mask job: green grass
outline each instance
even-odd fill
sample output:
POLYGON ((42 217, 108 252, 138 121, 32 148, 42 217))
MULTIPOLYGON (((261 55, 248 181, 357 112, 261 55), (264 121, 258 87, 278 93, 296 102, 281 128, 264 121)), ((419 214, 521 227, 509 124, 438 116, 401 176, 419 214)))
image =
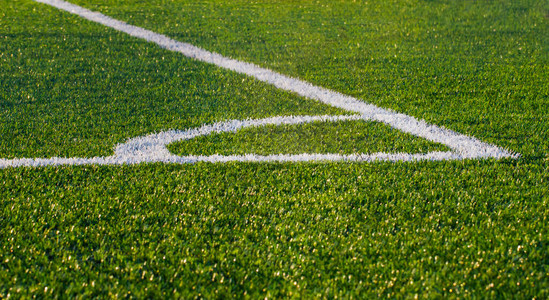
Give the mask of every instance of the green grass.
MULTIPOLYGON (((324 297, 371 298, 375 297, 486 298, 549 298, 549 35, 549 3, 542 1, 294 1, 77 1, 107 14, 232 57, 239 58, 432 122, 523 154, 519 160, 479 160, 403 163, 249 163, 174 165, 155 164, 114 167, 92 166, 0 169, 0 298, 69 296, 202 297, 324 297)), ((345 113, 232 73, 202 64, 33 2, 0 0, 0 157, 71 155, 109 155, 114 145, 128 138, 170 128, 181 129, 234 118, 257 118, 282 114, 340 114, 345 113)), ((227 137, 241 141, 239 148, 252 146, 245 134, 227 137)), ((224 140, 194 150, 226 149, 224 140)), ((367 145, 390 151, 392 144, 380 137, 381 145, 367 145)), ((303 132, 334 130, 328 123, 303 132)), ((382 126, 368 131, 368 135, 388 131, 382 126)), ((305 146, 320 147, 319 141, 311 138, 305 146)), ((290 140, 295 131, 280 128, 290 140)), ((407 148, 416 142, 397 139, 407 148)), ((337 138, 331 133, 327 141, 337 145, 337 138)))
POLYGON ((278 154, 323 153, 334 153, 343 154, 383 152, 394 153, 400 152, 413 153, 426 153, 432 151, 451 151, 447 147, 412 136, 378 123, 361 121, 316 122, 305 124, 276 126, 272 125, 257 127, 244 128, 235 133, 218 133, 199 137, 174 143, 168 146, 170 152, 180 155, 240 155, 253 153, 261 155, 278 154))
POLYGON ((239 297, 324 296, 330 298, 337 296, 388 297, 419 294, 426 296, 524 298, 547 296, 547 281, 549 201, 546 184, 549 179, 549 163, 529 164, 513 161, 469 161, 448 163, 442 162, 354 164, 331 163, 319 164, 246 164, 146 165, 127 167, 68 167, 35 169, 23 168, 3 170, 0 174, 1 219, 0 276, 1 295, 60 295, 180 297, 239 297))

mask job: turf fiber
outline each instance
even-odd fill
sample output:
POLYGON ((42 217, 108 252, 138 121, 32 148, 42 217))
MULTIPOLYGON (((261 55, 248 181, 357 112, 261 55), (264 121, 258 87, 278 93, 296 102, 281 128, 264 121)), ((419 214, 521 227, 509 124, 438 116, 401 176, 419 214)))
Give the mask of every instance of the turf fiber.
MULTIPOLYGON (((16 168, 0 169, 0 298, 74 296, 112 297, 251 298, 300 297, 389 298, 549 298, 549 36, 549 4, 544 1, 215 1, 78 1, 74 3, 224 55, 248 61, 467 134, 521 154, 520 159, 392 163, 200 163, 187 165, 145 164, 132 166, 16 168)), ((218 68, 197 62, 51 8, 28 0, 0 1, 0 158, 111 155, 114 145, 132 137, 173 128, 182 129, 230 119, 282 115, 346 113, 218 68)), ((290 140, 295 132, 326 134, 327 149, 311 136, 301 150, 350 151, 356 142, 362 151, 390 151, 398 143, 410 151, 424 151, 413 138, 402 136, 360 144, 355 136, 342 148, 334 148, 339 142, 334 135, 357 126, 371 136, 392 130, 382 125, 365 123, 336 129, 330 123, 276 129, 271 146, 253 139, 254 132, 212 141, 213 135, 185 150, 245 149, 280 151, 275 139, 290 140)))

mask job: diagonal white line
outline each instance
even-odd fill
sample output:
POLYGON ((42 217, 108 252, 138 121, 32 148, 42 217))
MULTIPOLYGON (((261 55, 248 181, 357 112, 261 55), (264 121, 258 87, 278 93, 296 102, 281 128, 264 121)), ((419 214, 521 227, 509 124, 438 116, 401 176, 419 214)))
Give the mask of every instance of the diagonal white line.
MULTIPOLYGON (((219 54, 205 50, 190 44, 177 41, 165 36, 140 27, 134 26, 62 0, 34 0, 83 17, 89 20, 156 44, 163 48, 180 53, 191 58, 250 76, 256 79, 273 85, 277 87, 320 102, 360 114, 361 119, 383 122, 396 129, 448 146, 454 152, 433 152, 425 154, 409 154, 405 153, 395 154, 380 153, 369 155, 360 154, 343 156, 342 155, 326 154, 274 155, 268 156, 249 155, 241 156, 177 157, 164 150, 166 146, 159 144, 157 148, 163 156, 159 156, 152 160, 142 157, 138 159, 118 155, 107 157, 85 158, 16 159, 12 160, 0 159, 0 168, 12 166, 28 166, 90 164, 111 164, 136 163, 150 161, 177 162, 182 163, 200 161, 308 161, 331 160, 368 161, 385 160, 389 161, 438 160, 476 158, 490 158, 518 157, 520 154, 513 154, 499 147, 481 141, 475 138, 433 125, 413 117, 369 104, 352 97, 321 87, 316 86, 304 81, 286 76, 268 69, 249 63, 225 57, 219 54)), ((136 138, 129 141, 125 144, 118 146, 118 150, 140 139, 136 138)), ((147 136, 141 139, 148 142, 147 136)), ((137 147, 142 144, 136 143, 137 147)))
POLYGON ((208 51, 187 43, 180 42, 163 35, 111 18, 100 13, 89 10, 62 0, 35 0, 35 1, 47 4, 109 27, 156 44, 166 49, 180 53, 188 57, 251 76, 261 81, 269 83, 281 89, 294 92, 302 96, 320 101, 326 104, 368 116, 369 119, 382 122, 400 130, 447 146, 464 158, 485 158, 492 157, 496 158, 511 157, 511 153, 499 147, 482 142, 475 138, 468 136, 418 120, 413 117, 369 104, 352 97, 324 88, 316 86, 304 81, 286 76, 265 68, 252 64, 225 57, 219 54, 208 51))

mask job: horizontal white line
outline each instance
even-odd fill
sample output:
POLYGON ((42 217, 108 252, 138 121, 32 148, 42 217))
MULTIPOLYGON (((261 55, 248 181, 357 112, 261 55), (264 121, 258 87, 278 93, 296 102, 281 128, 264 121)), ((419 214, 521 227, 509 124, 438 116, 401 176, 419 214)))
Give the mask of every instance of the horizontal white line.
POLYGON ((396 162, 400 161, 405 162, 409 162, 425 160, 434 161, 463 159, 455 153, 451 152, 429 152, 424 154, 394 153, 352 154, 348 155, 336 154, 323 154, 317 153, 258 155, 254 154, 238 155, 185 156, 165 156, 154 160, 138 159, 131 159, 113 156, 89 158, 40 158, 32 159, 28 158, 8 160, 4 159, 0 159, 0 169, 12 167, 31 167, 62 166, 69 165, 73 166, 84 165, 131 165, 156 162, 178 164, 184 164, 202 162, 215 163, 238 162, 328 162, 332 161, 359 162, 378 162, 385 161, 396 162))
POLYGON ((321 162, 325 161, 368 162, 375 162, 388 161, 395 162, 400 161, 405 162, 426 160, 435 161, 455 159, 461 159, 458 155, 452 152, 430 152, 423 154, 394 153, 352 154, 348 155, 338 154, 322 154, 318 153, 290 154, 260 155, 253 154, 239 155, 229 155, 195 156, 179 157, 166 161, 170 163, 208 162, 214 163, 225 162, 321 162))
POLYGON ((76 157, 74 158, 62 158, 58 157, 46 158, 30 158, 8 159, 0 159, 0 169, 12 167, 37 167, 54 166, 71 165, 75 166, 80 165, 114 165, 119 164, 118 159, 113 156, 107 157, 81 158, 76 157))

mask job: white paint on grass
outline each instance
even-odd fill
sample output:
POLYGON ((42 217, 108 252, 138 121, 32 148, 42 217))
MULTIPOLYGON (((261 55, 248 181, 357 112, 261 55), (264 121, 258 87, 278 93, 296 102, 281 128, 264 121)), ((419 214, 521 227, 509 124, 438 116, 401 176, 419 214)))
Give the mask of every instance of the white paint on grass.
MULTIPOLYGON (((153 134, 143 137, 139 137, 132 139, 121 145, 118 145, 115 150, 115 156, 121 159, 126 163, 155 162, 182 162, 205 161, 215 161, 215 159, 199 156, 179 157, 169 152, 166 146, 177 141, 192 139, 196 137, 225 132, 236 132, 242 128, 251 127, 256 127, 268 125, 294 125, 315 122, 329 122, 351 120, 359 120, 363 118, 359 115, 345 116, 328 116, 281 116, 261 119, 249 120, 233 120, 225 122, 221 122, 209 125, 204 125, 198 128, 180 131, 174 130, 153 134)), ((236 161, 241 161, 240 156, 227 156, 235 158, 236 161)), ((250 159, 243 159, 246 161, 254 161, 250 159)), ((223 157, 218 155, 214 157, 223 157)), ((224 160, 229 161, 226 157, 224 160)))
POLYGON ((43 166, 76 165, 94 164, 99 165, 114 165, 148 163, 152 162, 175 163, 216 162, 299 162, 322 161, 351 161, 358 162, 435 160, 460 159, 458 155, 452 152, 431 152, 424 154, 393 153, 355 154, 348 155, 334 154, 293 154, 257 155, 253 154, 241 155, 179 156, 170 153, 166 146, 172 143, 217 133, 230 132, 236 132, 241 129, 249 127, 257 127, 269 125, 294 125, 315 122, 329 122, 359 120, 369 121, 367 117, 358 115, 344 116, 324 116, 283 116, 260 119, 242 120, 235 120, 217 123, 186 130, 173 130, 130 139, 126 143, 116 146, 114 156, 89 158, 42 158, 32 159, 28 158, 8 160, 0 158, 0 168, 26 166, 38 167, 43 166))
MULTIPOLYGON (((67 164, 109 164, 155 162, 186 163, 200 161, 220 162, 233 161, 305 161, 328 160, 372 161, 383 160, 392 161, 465 159, 518 157, 518 154, 513 154, 501 148, 462 134, 417 119, 413 117, 369 104, 352 97, 293 78, 278 73, 252 64, 225 57, 219 54, 210 52, 190 44, 177 41, 165 36, 109 17, 61 0, 34 0, 47 4, 109 27, 156 44, 166 49, 177 52, 194 59, 247 75, 280 88, 323 103, 357 113, 363 119, 382 122, 396 129, 449 147, 452 152, 434 152, 426 154, 414 154, 400 153, 396 154, 380 153, 370 155, 358 154, 354 155, 320 154, 281 155, 260 156, 251 154, 243 156, 214 156, 206 157, 198 156, 178 157, 167 151, 165 144, 150 141, 169 140, 172 135, 191 138, 200 130, 211 133, 211 126, 230 126, 240 124, 238 128, 245 127, 254 122, 265 124, 271 121, 275 122, 273 118, 251 121, 234 121, 218 123, 184 131, 170 131, 133 139, 122 145, 117 146, 114 156, 99 158, 68 158, 0 160, 0 167, 56 165, 67 164)), ((280 117, 280 120, 295 120, 296 117, 280 117)), ((333 118, 324 116, 327 121, 333 118)), ((282 122, 277 124, 291 124, 282 122)))

